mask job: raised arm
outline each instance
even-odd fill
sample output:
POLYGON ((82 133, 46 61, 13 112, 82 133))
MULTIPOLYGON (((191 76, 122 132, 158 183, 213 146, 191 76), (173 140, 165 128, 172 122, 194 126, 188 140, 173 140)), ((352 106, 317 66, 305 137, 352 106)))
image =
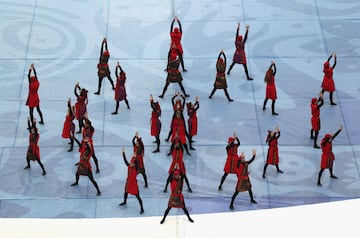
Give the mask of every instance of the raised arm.
POLYGON ((337 58, 335 53, 333 53, 334 59, 334 63, 332 67, 334 69, 336 65, 337 61, 337 58))
POLYGON ((129 167, 129 163, 126 158, 125 150, 123 148, 122 152, 123 160, 127 167, 128 165, 129 167))
POLYGON ((236 42, 237 38, 239 35, 240 23, 238 23, 236 33, 235 40, 236 42))
POLYGON ((76 83, 75 87, 74 88, 74 93, 77 98, 79 97, 79 95, 77 91, 77 89, 81 89, 79 85, 79 83, 76 83))
POLYGON ((249 25, 247 25, 246 27, 243 43, 244 41, 244 45, 247 40, 249 29, 249 25))

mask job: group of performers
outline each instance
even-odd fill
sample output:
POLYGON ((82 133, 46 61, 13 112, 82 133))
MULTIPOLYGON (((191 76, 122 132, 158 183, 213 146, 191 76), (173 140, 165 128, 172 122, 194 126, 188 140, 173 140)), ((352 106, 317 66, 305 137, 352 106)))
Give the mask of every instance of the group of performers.
MULTIPOLYGON (((164 141, 171 142, 169 151, 167 155, 172 157, 172 162, 168 171, 168 177, 163 191, 167 193, 169 183, 171 188, 171 195, 161 223, 163 223, 171 208, 182 208, 191 223, 193 222, 185 205, 184 198, 182 192, 184 179, 190 193, 192 190, 186 172, 183 156, 185 151, 187 155, 191 155, 189 150, 196 150, 193 146, 193 138, 197 133, 197 111, 199 107, 199 97, 195 97, 195 102, 186 102, 186 98, 191 96, 186 91, 182 83, 183 79, 179 68, 180 64, 184 73, 186 70, 184 64, 182 43, 181 45, 182 27, 179 19, 175 16, 171 23, 170 36, 171 40, 166 70, 167 74, 166 82, 162 94, 158 96, 163 99, 170 83, 178 83, 182 93, 175 93, 172 98, 173 114, 168 135, 164 141), (188 119, 186 124, 183 112, 186 107, 188 119), (174 28, 176 22, 178 26, 174 28)), ((74 140, 79 147, 80 158, 75 176, 76 180, 71 186, 78 185, 80 175, 87 176, 93 184, 97 191, 97 195, 102 195, 99 187, 93 176, 90 158, 93 158, 96 168, 96 173, 100 172, 98 161, 95 152, 92 138, 95 130, 90 121, 87 110, 88 98, 88 90, 76 83, 74 90, 76 101, 73 106, 70 97, 67 102, 67 112, 63 126, 62 137, 69 140, 70 147, 68 151, 73 152, 74 140), (83 134, 80 142, 74 134, 83 134), (78 131, 75 130, 75 118, 78 122, 78 131)), ((336 105, 333 99, 333 93, 335 89, 333 78, 333 70, 336 65, 336 54, 331 54, 324 65, 324 75, 319 98, 311 98, 311 110, 312 114, 311 123, 311 137, 314 141, 314 148, 322 148, 321 164, 317 184, 321 186, 320 180, 324 170, 329 168, 331 178, 337 178, 333 173, 333 162, 335 158, 332 149, 332 142, 341 131, 342 127, 333 134, 326 134, 318 147, 317 141, 320 129, 320 109, 324 104, 323 94, 329 91, 330 105, 336 105), (334 64, 330 67, 330 61, 334 57, 334 64)), ((246 161, 244 152, 237 154, 241 142, 235 133, 228 140, 226 147, 227 157, 218 189, 220 191, 225 180, 229 174, 236 174, 238 180, 230 204, 230 209, 234 209, 234 201, 239 192, 248 191, 251 203, 258 203, 254 200, 248 167, 254 160, 257 152, 253 149, 251 159, 246 161)), ((46 172, 44 166, 40 160, 40 150, 38 145, 39 133, 33 113, 35 107, 40 117, 39 124, 44 124, 43 115, 40 108, 40 102, 38 94, 39 84, 34 65, 31 64, 28 74, 29 92, 26 104, 29 108, 28 128, 29 132, 29 145, 26 158, 27 162, 25 169, 30 169, 30 161, 37 161, 45 176, 46 172)), ((127 177, 125 185, 124 199, 120 206, 127 204, 128 194, 135 195, 140 205, 140 214, 144 213, 143 203, 140 194, 137 179, 137 174, 142 174, 146 188, 148 183, 144 165, 144 145, 140 136, 137 132, 133 138, 133 153, 130 161, 127 160, 124 147, 122 151, 122 156, 127 169, 127 177)), ((248 81, 254 79, 249 76, 245 51, 245 44, 248 38, 249 26, 246 26, 245 36, 239 35, 240 23, 238 23, 236 32, 235 43, 236 48, 231 65, 226 72, 227 63, 226 56, 223 50, 219 53, 216 63, 216 75, 214 85, 209 97, 211 99, 217 89, 223 89, 228 102, 233 102, 227 90, 226 74, 229 75, 235 64, 242 64, 248 81)), ((125 86, 126 74, 118 61, 115 68, 116 86, 112 79, 108 62, 110 57, 106 37, 102 41, 98 66, 98 90, 93 94, 101 94, 102 80, 107 77, 114 91, 115 109, 111 114, 118 114, 120 100, 124 101, 128 109, 130 109, 125 86)), ((283 173, 279 166, 278 140, 280 136, 280 130, 277 126, 273 131, 269 130, 266 140, 268 150, 262 176, 265 180, 268 165, 274 165, 279 173, 283 173)), ((150 94, 151 118, 150 135, 155 137, 156 148, 152 153, 160 153, 160 134, 162 127, 160 102, 155 100, 150 94)), ((275 76, 277 71, 275 62, 272 61, 265 74, 266 91, 262 110, 266 109, 267 100, 271 100, 272 115, 279 115, 275 110, 275 102, 277 98, 275 82, 275 76)))

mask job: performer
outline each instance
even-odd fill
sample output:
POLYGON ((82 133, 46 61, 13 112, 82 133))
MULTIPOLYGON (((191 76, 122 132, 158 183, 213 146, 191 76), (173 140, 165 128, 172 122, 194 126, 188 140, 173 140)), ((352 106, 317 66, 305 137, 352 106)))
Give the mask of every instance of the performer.
POLYGON ((187 217, 190 222, 194 222, 190 216, 188 210, 185 205, 184 198, 183 193, 182 195, 183 183, 184 175, 180 173, 182 172, 178 169, 174 171, 174 174, 171 181, 171 194, 169 199, 168 206, 164 213, 162 220, 161 219, 160 224, 163 224, 167 216, 171 209, 172 208, 182 208, 187 217))
POLYGON ((219 53, 216 65, 217 75, 216 73, 216 78, 215 80, 213 89, 209 97, 211 99, 217 89, 223 89, 226 97, 227 97, 228 101, 232 103, 233 99, 231 99, 227 90, 227 85, 225 72, 226 70, 226 56, 223 50, 222 49, 220 53, 219 53))
POLYGON ((182 26, 180 21, 177 16, 175 16, 171 23, 170 31, 171 45, 176 47, 171 47, 169 51, 168 57, 169 59, 170 54, 173 53, 172 50, 176 50, 180 59, 181 67, 182 65, 183 72, 187 72, 187 71, 184 66, 183 55, 183 50, 181 42, 182 36, 182 26), (174 23, 177 22, 178 26, 179 27, 174 27, 174 23))
POLYGON ((138 162, 137 173, 142 175, 144 179, 145 185, 144 187, 148 187, 147 175, 146 174, 144 163, 144 158, 145 148, 142 139, 139 135, 137 131, 136 133, 132 140, 134 155, 135 155, 138 162))
POLYGON ((278 144, 278 140, 280 136, 280 132, 279 127, 276 127, 274 131, 268 130, 268 134, 266 139, 266 143, 267 143, 269 147, 268 148, 267 159, 263 169, 263 173, 262 177, 265 178, 265 175, 267 167, 270 163, 270 165, 275 165, 278 173, 283 173, 283 172, 279 167, 279 161, 278 144))
MULTIPOLYGON (((187 113, 189 117, 188 120, 188 128, 189 142, 194 142, 192 138, 193 138, 193 136, 197 135, 198 124, 197 115, 197 111, 199 108, 199 98, 200 97, 196 96, 195 103, 189 102, 185 105, 187 105, 187 113)), ((191 146, 190 149, 194 150, 196 149, 191 146)))
POLYGON ((128 173, 126 182, 125 187, 124 198, 123 202, 118 205, 120 206, 124 206, 127 202, 128 194, 130 194, 134 195, 137 199, 140 205, 140 214, 143 214, 144 212, 142 200, 140 196, 137 180, 138 162, 135 153, 130 162, 130 163, 127 161, 125 151, 123 147, 122 151, 123 159, 128 169, 128 173))
POLYGON ((192 189, 191 189, 189 181, 186 175, 186 170, 185 165, 183 159, 183 151, 184 149, 179 138, 177 136, 173 142, 171 146, 170 151, 167 156, 172 155, 172 162, 169 168, 168 173, 169 175, 164 189, 163 192, 167 192, 167 187, 170 182, 171 182, 174 175, 174 170, 179 169, 184 178, 188 188, 188 192, 192 193, 192 189))
POLYGON ((246 25, 246 29, 244 39, 243 39, 242 35, 239 35, 239 33, 240 23, 238 23, 235 40, 235 44, 236 48, 233 58, 233 61, 229 68, 227 72, 227 74, 230 74, 230 72, 236 63, 237 64, 242 64, 244 68, 246 76, 247 76, 247 80, 252 80, 254 79, 249 76, 247 65, 247 60, 245 52, 245 44, 247 40, 248 35, 249 27, 250 26, 246 25))
POLYGON ((78 134, 82 132, 82 129, 84 125, 83 122, 86 116, 87 112, 88 97, 87 95, 88 91, 84 88, 81 88, 79 84, 79 82, 77 82, 74 89, 74 93, 77 99, 77 101, 75 104, 75 116, 78 121, 79 126, 79 130, 77 132, 78 134), (79 93, 78 94, 78 89, 81 92, 79 93))
POLYGON ((263 110, 265 110, 268 99, 271 99, 272 101, 271 107, 272 109, 272 115, 278 115, 277 111, 276 113, 275 110, 275 102, 277 98, 277 96, 275 82, 276 66, 274 61, 272 61, 271 64, 266 73, 265 76, 264 80, 266 84, 266 90, 265 99, 263 105, 263 110))
POLYGON ((75 129, 75 125, 73 121, 75 118, 75 107, 71 105, 71 98, 68 98, 67 105, 68 108, 66 116, 63 127, 62 134, 62 138, 70 139, 70 143, 69 141, 70 147, 68 151, 69 152, 73 150, 74 138, 75 129))
POLYGON ((157 145, 156 149, 152 152, 154 153, 156 153, 160 152, 160 137, 161 127, 162 125, 160 119, 161 113, 161 109, 160 105, 158 101, 155 102, 151 93, 150 98, 150 105, 152 109, 152 112, 150 122, 151 120, 150 134, 155 137, 155 142, 157 145))
POLYGON ((163 98, 168 87, 170 83, 178 83, 183 93, 186 97, 189 97, 191 95, 186 94, 185 89, 182 83, 183 79, 181 74, 178 68, 181 61, 179 57, 176 53, 171 53, 169 59, 169 61, 167 69, 167 78, 162 94, 158 97, 163 98))
POLYGON ((182 114, 182 118, 184 117, 183 112, 186 102, 185 96, 181 94, 178 92, 176 92, 172 98, 173 114, 172 119, 170 125, 170 130, 166 139, 164 140, 167 142, 168 142, 172 134, 172 129, 173 121, 176 116, 176 112, 180 112, 182 114))
POLYGON ((31 124, 30 119, 31 118, 28 118, 28 122, 29 138, 29 144, 26 157, 27 165, 24 169, 29 169, 31 168, 30 163, 30 161, 36 161, 40 166, 43 172, 42 175, 46 175, 46 172, 44 166, 41 161, 40 158, 40 150, 38 144, 38 143, 40 136, 38 132, 38 130, 36 126, 36 120, 34 119, 31 124))
POLYGON ((335 156, 332 150, 332 142, 341 131, 343 127, 342 124, 339 129, 333 135, 329 134, 326 134, 321 141, 321 146, 322 150, 321 161, 320 170, 318 176, 318 180, 317 184, 318 186, 322 186, 321 182, 320 182, 322 174, 325 169, 329 169, 330 173, 330 177, 335 179, 339 178, 333 174, 333 165, 335 158, 335 156))
POLYGON ((93 94, 99 95, 100 93, 101 88, 103 79, 105 77, 107 77, 111 84, 113 90, 115 90, 114 83, 111 77, 111 74, 108 63, 110 56, 110 55, 107 44, 107 39, 105 38, 103 38, 101 46, 99 61, 98 66, 97 64, 98 72, 98 90, 93 94), (105 51, 104 49, 105 47, 105 51))
POLYGON ((40 102, 38 92, 40 84, 38 80, 34 64, 31 64, 30 69, 29 67, 28 75, 29 89, 26 104, 29 108, 30 120, 34 122, 34 118, 33 113, 35 107, 40 117, 39 125, 40 124, 44 124, 43 116, 42 112, 40 108, 40 102), (31 76, 31 72, 33 72, 34 76, 31 76))
POLYGON ((127 99, 126 87, 125 86, 126 78, 126 74, 123 70, 118 61, 117 63, 115 73, 117 79, 116 83, 115 94, 114 98, 116 102, 116 107, 114 112, 111 113, 113 114, 117 114, 118 112, 119 106, 119 102, 123 100, 124 100, 127 106, 127 109, 130 109, 129 103, 127 99), (120 73, 118 73, 118 70, 120 70, 120 73))
POLYGON ((93 176, 92 171, 92 165, 91 167, 90 159, 92 155, 92 148, 89 142, 85 139, 83 145, 80 150, 80 160, 78 164, 78 168, 76 174, 76 181, 70 186, 77 186, 79 181, 80 175, 84 176, 88 176, 89 180, 92 182, 95 187, 97 191, 97 196, 101 196, 101 192, 98 185, 93 176))
POLYGON ((245 155, 243 151, 241 154, 238 163, 237 177, 238 179, 234 194, 233 194, 229 208, 234 211, 234 206, 233 206, 235 199, 239 192, 241 192, 248 191, 250 198, 251 203, 257 204, 253 197, 253 193, 251 188, 252 186, 249 177, 249 173, 248 168, 249 164, 253 162, 256 156, 256 152, 254 149, 252 152, 252 157, 249 161, 245 161, 245 155))
POLYGON ((224 173, 221 179, 220 184, 218 188, 219 191, 222 190, 222 186, 228 174, 236 174, 237 172, 237 164, 239 159, 238 152, 238 148, 240 145, 240 141, 235 132, 234 131, 233 137, 229 137, 228 139, 228 143, 226 147, 227 157, 224 168, 224 173))
MULTIPOLYGON (((188 147, 186 143, 186 139, 188 136, 185 123, 185 120, 182 113, 178 110, 173 117, 171 121, 171 127, 170 132, 171 130, 171 136, 170 141, 172 142, 176 139, 174 138, 178 138, 185 149, 188 156, 189 155, 190 156, 191 155, 188 149, 188 147)), ((192 142, 190 141, 189 140, 190 148, 194 149, 192 146, 192 142)), ((165 140, 168 141, 168 138, 165 140)))
POLYGON ((329 97, 331 106, 332 105, 337 105, 333 100, 333 94, 335 90, 335 84, 333 78, 333 71, 335 68, 337 62, 336 60, 337 58, 335 53, 332 53, 324 64, 323 71, 324 74, 322 83, 321 85, 322 89, 322 93, 327 92, 329 92, 329 97), (334 62, 332 66, 331 68, 330 66, 330 61, 333 56, 334 58, 334 62))
POLYGON ((319 98, 315 98, 315 97, 311 99, 311 112, 312 116, 311 119, 311 123, 312 127, 310 133, 310 138, 314 140, 314 144, 313 147, 318 149, 320 148, 317 143, 317 141, 320 129, 321 129, 320 116, 320 108, 323 106, 324 102, 323 97, 323 93, 321 92, 320 91, 319 98))

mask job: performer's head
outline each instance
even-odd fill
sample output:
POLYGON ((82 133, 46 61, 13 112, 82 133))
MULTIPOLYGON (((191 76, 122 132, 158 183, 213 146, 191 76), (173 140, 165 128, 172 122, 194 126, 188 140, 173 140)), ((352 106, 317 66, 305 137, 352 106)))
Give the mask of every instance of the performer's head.
POLYGON ((237 41, 242 41, 243 38, 242 35, 240 35, 237 37, 237 41))
POLYGON ((234 140, 234 138, 233 137, 229 137, 228 140, 228 144, 231 144, 234 140))
POLYGON ((180 33, 179 28, 177 27, 175 27, 174 30, 175 33, 180 33))
POLYGON ((327 60, 324 64, 324 69, 326 69, 330 67, 330 64, 327 60))
POLYGON ((316 104, 317 102, 317 97, 316 99, 315 97, 311 99, 311 104, 316 104))

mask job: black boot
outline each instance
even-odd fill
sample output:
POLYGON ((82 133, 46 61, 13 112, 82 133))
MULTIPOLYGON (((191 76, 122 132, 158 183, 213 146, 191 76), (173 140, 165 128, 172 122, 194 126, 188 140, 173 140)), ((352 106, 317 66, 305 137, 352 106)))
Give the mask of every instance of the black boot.
POLYGON ((279 114, 275 112, 275 100, 273 100, 272 103, 272 115, 277 115, 279 114))

